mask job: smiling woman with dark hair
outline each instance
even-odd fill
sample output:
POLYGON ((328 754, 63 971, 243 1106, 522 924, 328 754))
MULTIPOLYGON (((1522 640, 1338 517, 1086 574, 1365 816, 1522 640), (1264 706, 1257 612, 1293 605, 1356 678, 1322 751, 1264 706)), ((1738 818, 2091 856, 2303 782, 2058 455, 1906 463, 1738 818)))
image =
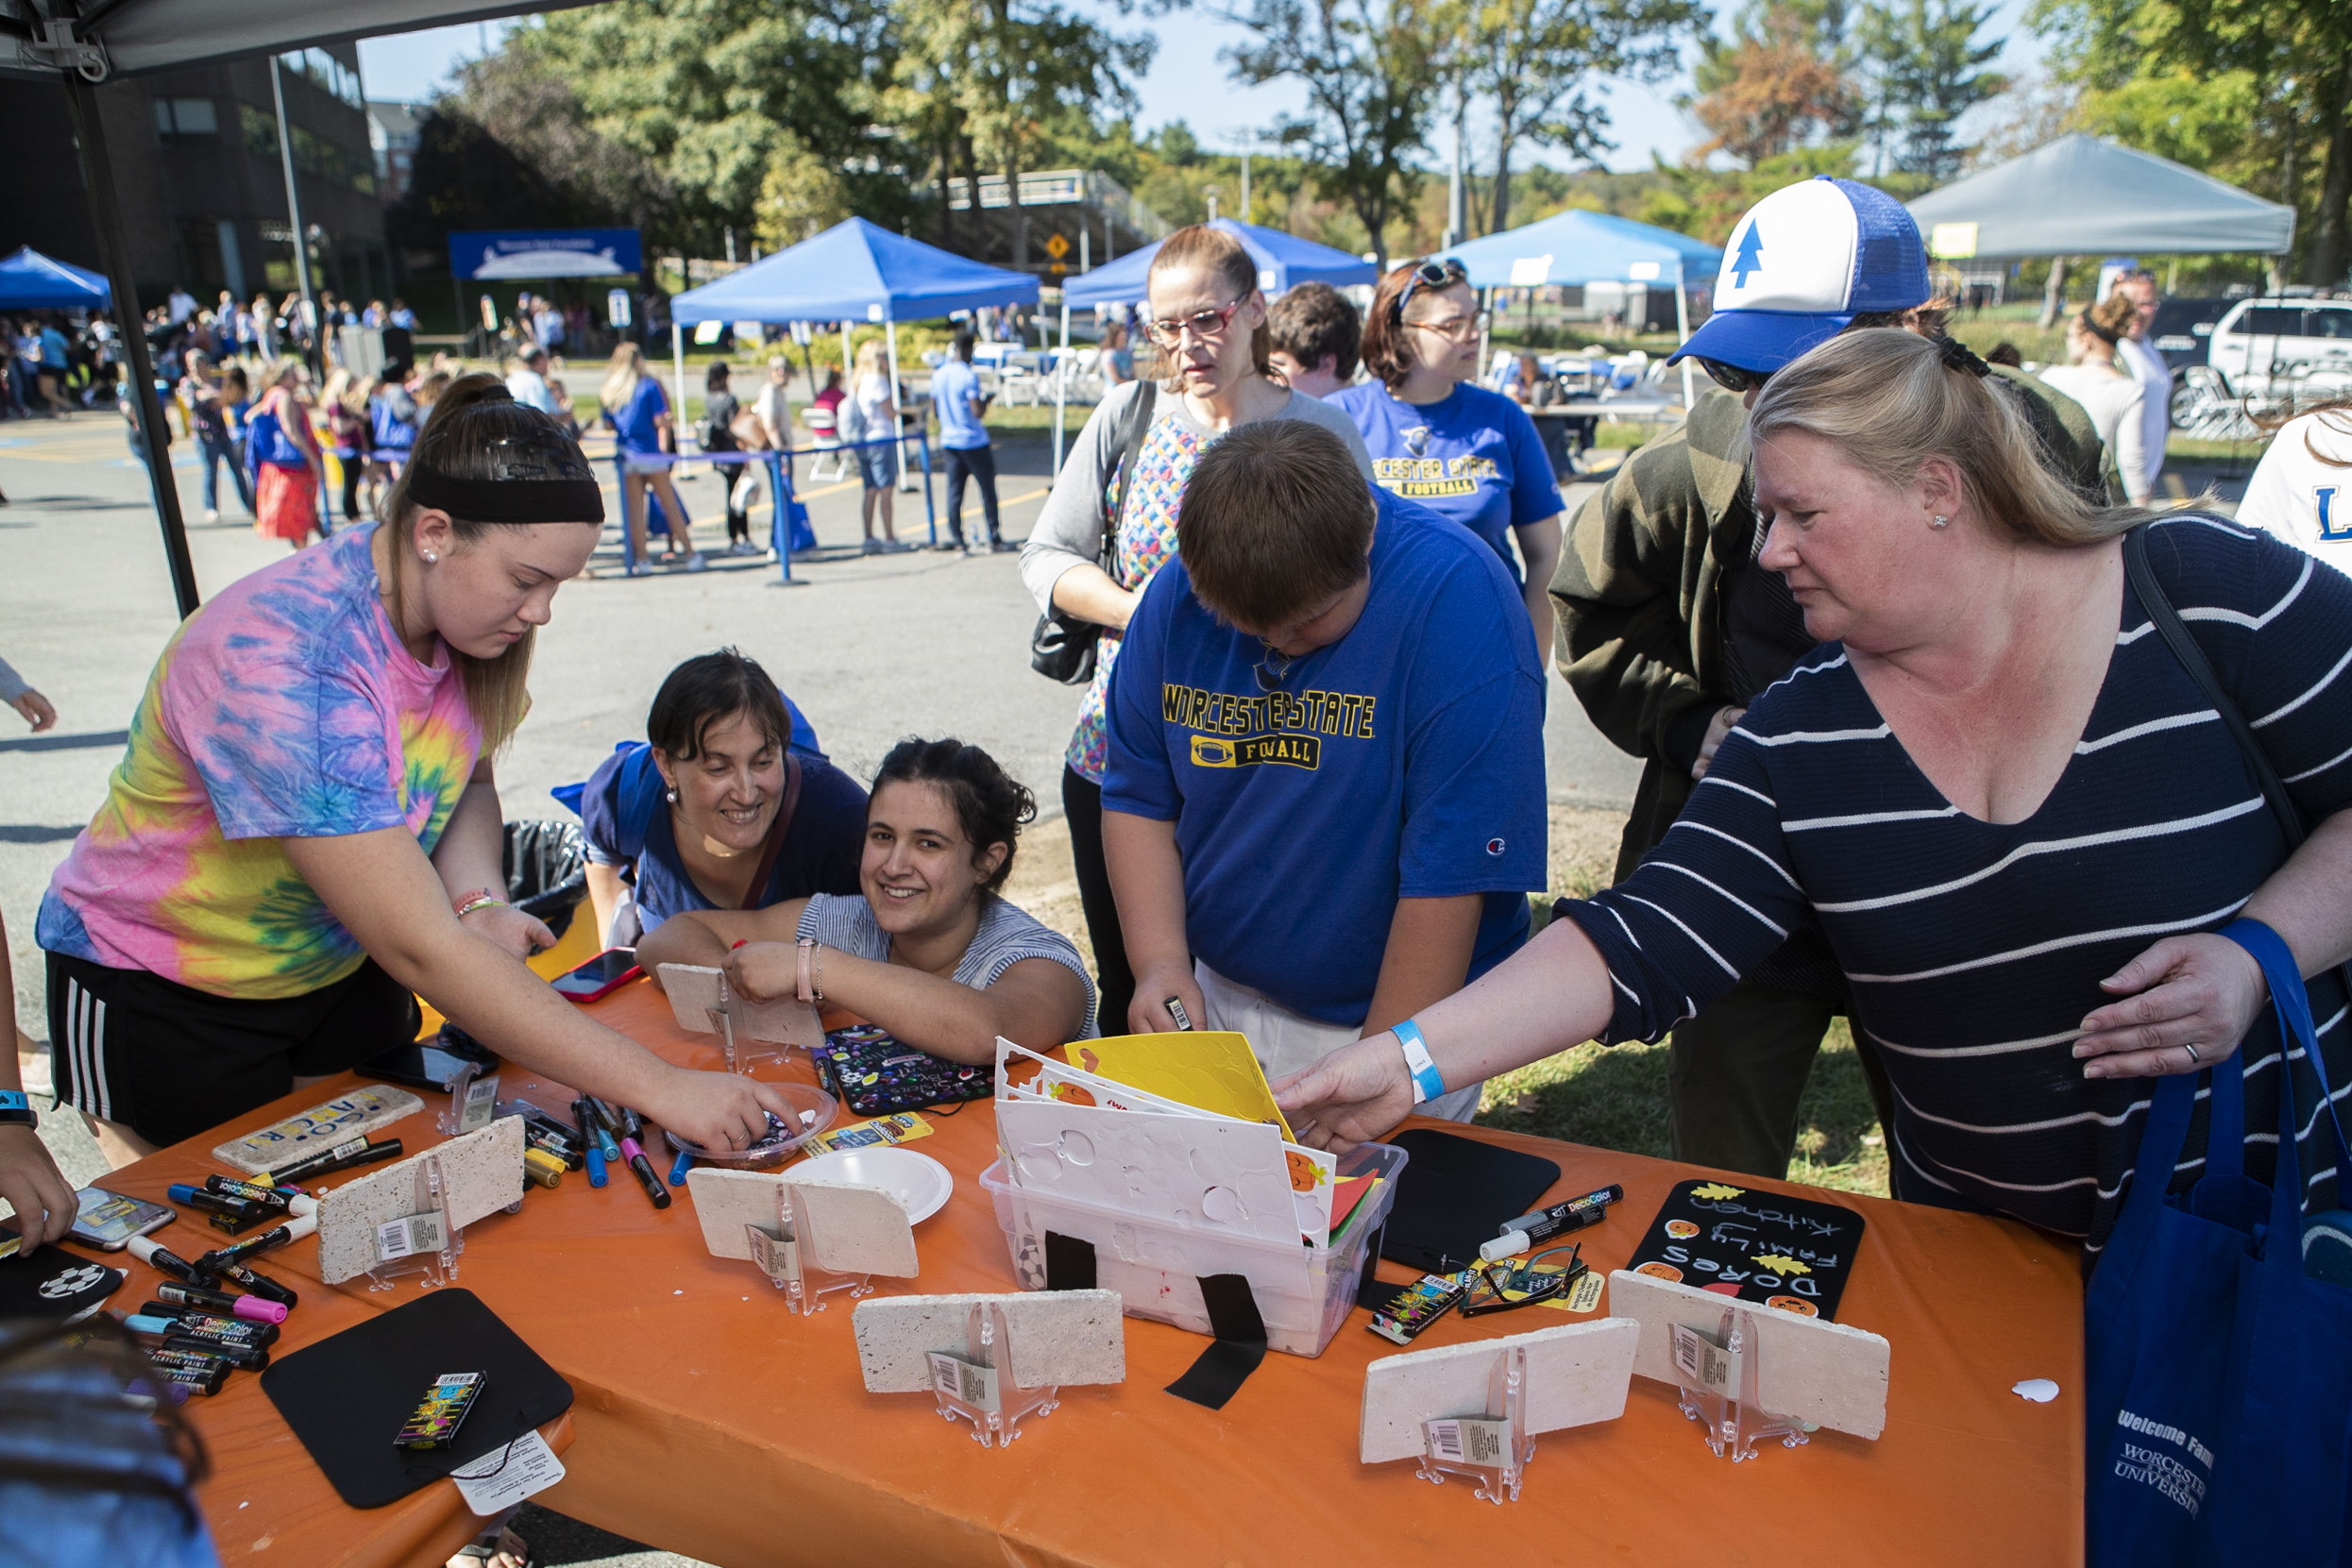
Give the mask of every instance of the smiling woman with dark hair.
POLYGON ((753 912, 691 911, 672 919, 639 945, 638 959, 650 974, 666 962, 723 966, 736 989, 753 1000, 792 996, 846 1009, 916 1049, 966 1064, 993 1063, 998 1036, 1039 1050, 1096 1034, 1093 989, 1074 944, 1002 898, 1021 828, 1036 817, 1035 798, 981 749, 952 739, 907 739, 886 756, 869 801, 859 876, 862 897, 821 894, 753 912))
POLYGON ((588 780, 576 802, 588 844, 588 883, 599 929, 608 946, 627 946, 682 910, 758 908, 818 892, 855 892, 866 792, 824 757, 806 720, 756 662, 731 648, 685 661, 667 676, 649 712, 646 742, 624 743, 588 780))

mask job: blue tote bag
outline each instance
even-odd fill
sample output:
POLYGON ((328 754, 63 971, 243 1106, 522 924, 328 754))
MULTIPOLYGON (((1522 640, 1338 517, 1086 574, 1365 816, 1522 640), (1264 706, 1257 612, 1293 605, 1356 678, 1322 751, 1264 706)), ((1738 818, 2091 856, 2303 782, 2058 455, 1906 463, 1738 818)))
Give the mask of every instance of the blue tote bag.
MULTIPOLYGON (((2209 1069, 2211 1131, 2203 1176, 2186 1193, 2166 1193, 2187 1133, 2198 1078, 2189 1073, 2160 1079, 2144 1127, 2130 1193, 2086 1293, 2087 1523, 2092 1568, 2250 1564, 2277 1568, 2352 1564, 2352 1538, 2345 1530, 2347 1487, 2352 1487, 2352 1291, 2305 1275, 2293 1077, 2280 1060, 2278 1172, 2268 1189, 2243 1174, 2242 1052, 2209 1069)), ((2222 931, 2262 963, 2285 1049, 2304 1054, 2327 1092, 2306 991, 2289 949, 2268 926, 2242 919, 2222 931)), ((2311 1107, 2339 1172, 2352 1172, 2352 1158, 2331 1103, 2311 1107)))

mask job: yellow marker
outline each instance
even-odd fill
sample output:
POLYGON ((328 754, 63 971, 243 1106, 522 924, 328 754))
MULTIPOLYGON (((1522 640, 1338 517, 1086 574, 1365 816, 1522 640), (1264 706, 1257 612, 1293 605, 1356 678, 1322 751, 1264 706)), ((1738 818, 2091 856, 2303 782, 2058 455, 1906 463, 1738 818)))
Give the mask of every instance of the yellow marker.
POLYGON ((544 1150, 531 1149, 524 1155, 524 1172, 526 1179, 544 1188, 552 1189, 558 1186, 566 1169, 562 1160, 544 1150))

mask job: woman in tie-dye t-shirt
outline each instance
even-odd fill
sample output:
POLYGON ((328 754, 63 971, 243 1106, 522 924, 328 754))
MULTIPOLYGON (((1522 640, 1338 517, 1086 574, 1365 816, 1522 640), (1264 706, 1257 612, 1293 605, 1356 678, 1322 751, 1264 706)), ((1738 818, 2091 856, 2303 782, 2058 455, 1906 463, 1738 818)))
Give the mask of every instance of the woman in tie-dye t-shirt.
POLYGON ((598 540, 604 505, 576 442, 542 413, 517 406, 494 377, 471 376, 444 394, 389 499, 385 525, 349 531, 243 579, 187 619, 156 666, 104 803, 54 877, 38 917, 60 1086, 117 1155, 187 1138, 415 1037, 415 992, 518 1065, 631 1105, 698 1142, 749 1140, 784 1104, 749 1078, 673 1070, 563 1001, 518 961, 552 936, 502 900, 502 821, 489 760, 521 719, 532 643, 559 584, 582 571, 598 540))

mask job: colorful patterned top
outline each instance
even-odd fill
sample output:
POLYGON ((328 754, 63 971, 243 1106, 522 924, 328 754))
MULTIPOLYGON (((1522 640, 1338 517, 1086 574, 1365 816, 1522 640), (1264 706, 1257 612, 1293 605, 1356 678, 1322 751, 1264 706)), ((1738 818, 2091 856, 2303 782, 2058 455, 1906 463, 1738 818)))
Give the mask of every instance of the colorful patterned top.
POLYGON ((305 995, 348 976, 365 957, 360 944, 293 868, 278 840, 286 837, 341 836, 402 825, 430 854, 461 798, 482 746, 448 648, 426 667, 398 640, 380 599, 369 527, 349 530, 244 578, 192 615, 162 652, 131 724, 126 755, 110 778, 108 798, 54 876, 38 916, 41 947, 111 968, 142 969, 218 996, 260 1000, 305 995))
MULTIPOLYGON (((1109 572, 1122 587, 1140 594, 1177 550, 1176 514, 1197 457, 1222 433, 1193 419, 1182 396, 1159 393, 1155 417, 1136 458, 1132 503, 1117 513, 1128 481, 1119 472, 1118 430, 1125 413, 1144 385, 1129 381, 1114 389, 1097 408, 1079 436, 1022 555, 1023 578, 1042 609, 1050 609, 1053 584, 1074 565, 1094 564, 1106 516, 1121 515, 1109 572)), ((1099 786, 1108 765, 1105 701, 1122 641, 1119 632, 1106 629, 1097 646, 1095 671, 1083 700, 1065 759, 1070 768, 1099 786)), ((1325 402, 1293 393, 1288 407, 1272 417, 1305 419, 1339 435, 1369 484, 1373 466, 1362 437, 1347 415, 1325 402)))

